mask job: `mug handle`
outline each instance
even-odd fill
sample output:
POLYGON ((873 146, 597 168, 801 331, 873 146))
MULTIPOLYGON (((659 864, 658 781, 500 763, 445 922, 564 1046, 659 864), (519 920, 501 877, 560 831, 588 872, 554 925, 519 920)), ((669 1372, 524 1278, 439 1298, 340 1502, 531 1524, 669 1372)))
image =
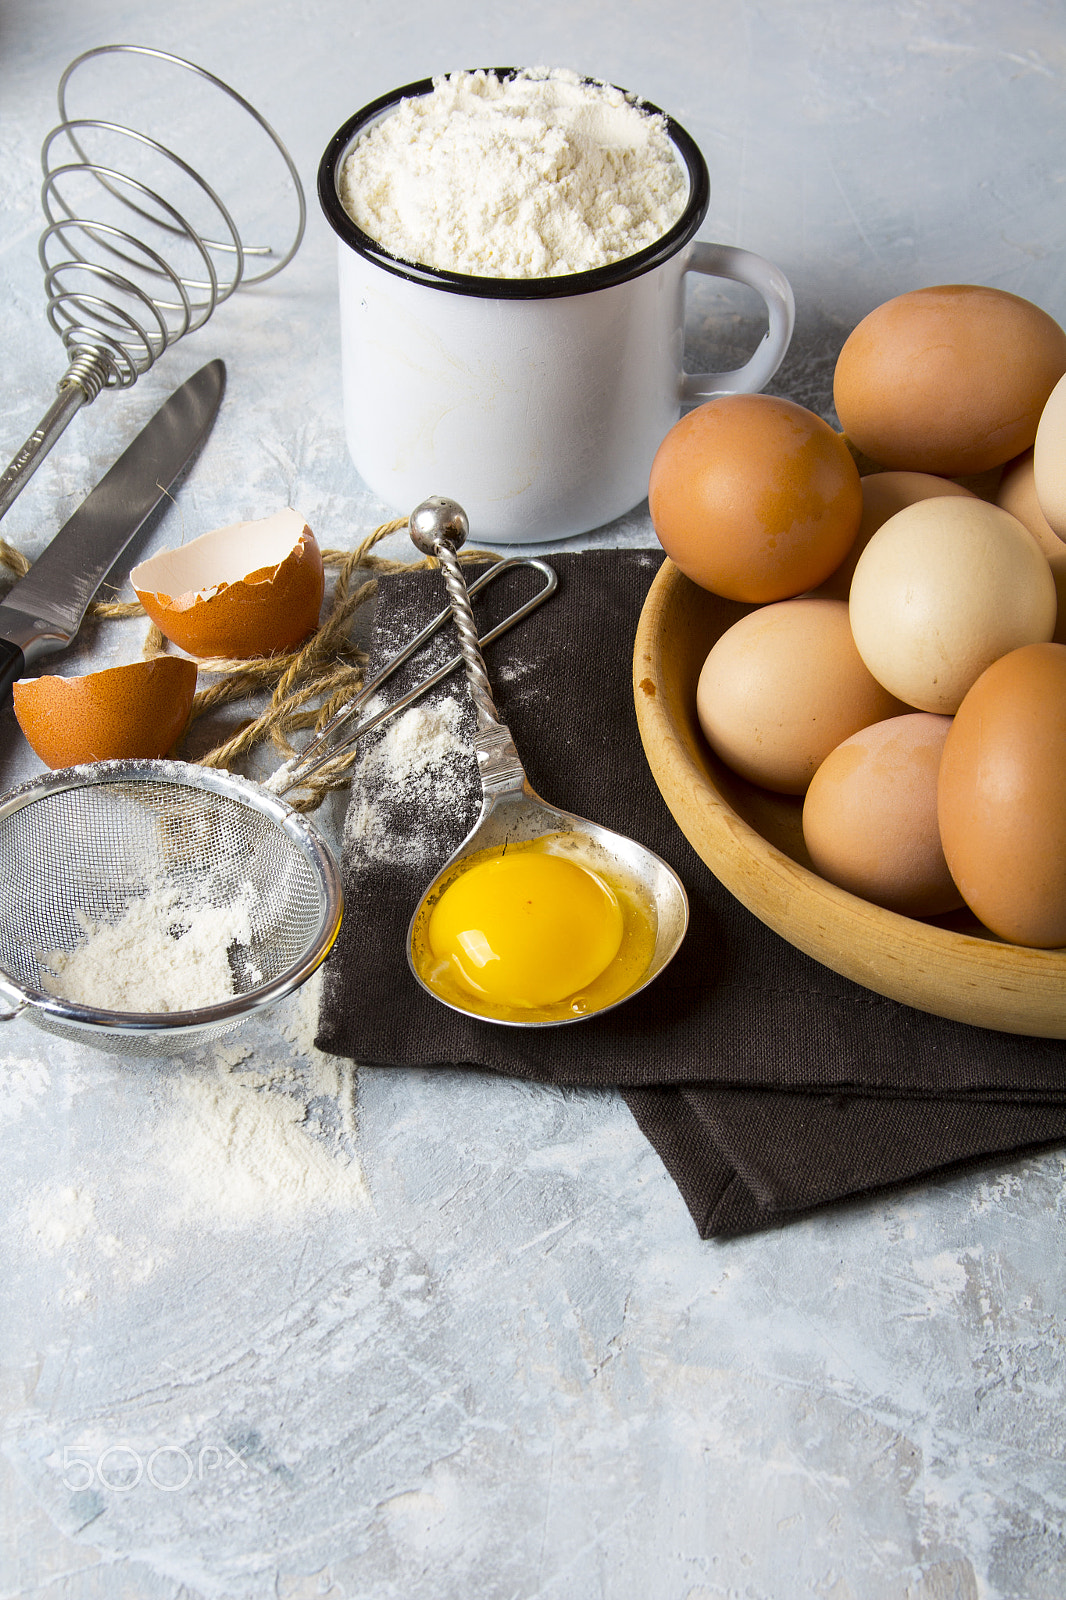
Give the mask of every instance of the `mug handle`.
POLYGON ((692 246, 684 271, 738 281, 755 289, 766 303, 769 319, 767 331, 751 358, 742 367, 718 373, 683 374, 681 382, 681 403, 692 403, 731 393, 752 393, 762 390, 779 368, 789 346, 795 322, 795 302, 791 285, 783 273, 765 258, 744 249, 697 241, 692 246))

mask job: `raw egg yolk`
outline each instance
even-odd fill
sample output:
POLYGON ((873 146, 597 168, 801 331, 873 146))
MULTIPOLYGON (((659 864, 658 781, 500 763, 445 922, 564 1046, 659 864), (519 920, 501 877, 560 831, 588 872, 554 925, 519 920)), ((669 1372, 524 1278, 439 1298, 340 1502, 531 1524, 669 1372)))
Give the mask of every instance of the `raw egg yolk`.
POLYGON ((474 993, 511 1006, 532 1008, 552 1004, 580 991, 602 973, 619 951, 623 932, 623 913, 615 893, 596 873, 569 860, 550 854, 520 852, 483 860, 459 875, 446 889, 429 917, 428 940, 435 958, 450 961, 455 976, 474 993))

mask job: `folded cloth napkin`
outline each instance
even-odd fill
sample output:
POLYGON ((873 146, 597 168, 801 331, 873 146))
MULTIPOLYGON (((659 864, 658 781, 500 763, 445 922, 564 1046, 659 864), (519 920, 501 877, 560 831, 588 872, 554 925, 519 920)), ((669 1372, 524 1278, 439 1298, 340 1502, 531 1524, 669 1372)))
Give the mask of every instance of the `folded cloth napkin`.
MULTIPOLYGON (((481 805, 480 779, 470 743, 476 723, 462 672, 364 740, 353 778, 343 846, 346 910, 339 939, 326 970, 318 1033, 319 1046, 369 1067, 459 1065, 555 1084, 617 1087, 674 1179, 703 1237, 753 1232, 832 1201, 1066 1138, 1066 1045, 953 1023, 881 997, 824 968, 764 926, 726 891, 688 845, 658 792, 643 755, 632 702, 631 661, 637 619, 662 551, 604 550, 551 555, 560 589, 548 602, 484 652, 500 718, 508 725, 533 787, 547 800, 639 839, 677 869, 690 895, 691 921, 683 948, 663 973, 635 999, 574 1025, 533 1030, 500 1026, 451 1011, 423 991, 408 971, 407 924, 427 884, 470 829, 481 805)), ((420 569, 381 579, 370 671, 376 671, 446 603, 440 573, 420 569)), ((532 588, 529 569, 517 569, 492 584, 474 605, 482 634, 532 588)), ((456 651, 450 625, 385 692, 390 700, 456 651)))

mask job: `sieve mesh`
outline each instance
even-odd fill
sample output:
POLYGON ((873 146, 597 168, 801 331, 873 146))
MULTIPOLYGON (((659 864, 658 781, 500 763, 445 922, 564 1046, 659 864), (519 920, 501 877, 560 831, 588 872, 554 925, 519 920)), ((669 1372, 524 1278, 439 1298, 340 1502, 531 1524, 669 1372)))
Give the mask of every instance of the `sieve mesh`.
POLYGON ((236 775, 173 762, 104 762, 47 775, 0 800, 0 984, 40 1027, 121 1053, 170 1054, 228 1030, 298 986, 326 958, 342 914, 339 878, 333 859, 309 823, 274 796, 236 775), (215 1005, 165 1013, 121 1013, 72 1004, 45 991, 38 958, 49 950, 72 950, 85 939, 85 923, 116 923, 135 900, 165 886, 188 899, 223 908, 244 899, 250 907, 251 938, 230 951, 234 996, 215 1005))

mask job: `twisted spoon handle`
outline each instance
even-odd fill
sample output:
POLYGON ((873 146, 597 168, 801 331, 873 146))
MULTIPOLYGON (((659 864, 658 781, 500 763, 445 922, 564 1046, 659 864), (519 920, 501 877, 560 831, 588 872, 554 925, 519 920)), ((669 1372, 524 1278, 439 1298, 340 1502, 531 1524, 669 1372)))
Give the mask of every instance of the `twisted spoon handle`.
POLYGON ((437 540, 434 552, 440 564, 458 636, 459 647, 477 717, 479 734, 500 726, 499 719, 484 661, 466 583, 454 549, 443 537, 437 540))
POLYGON ((474 741, 485 799, 504 793, 529 790, 528 782, 509 730, 500 722, 481 650, 467 585, 456 553, 465 541, 469 529, 466 514, 456 502, 435 495, 422 503, 409 517, 409 528, 413 542, 423 553, 433 555, 440 564, 458 636, 460 651, 476 713, 478 730, 474 741))

